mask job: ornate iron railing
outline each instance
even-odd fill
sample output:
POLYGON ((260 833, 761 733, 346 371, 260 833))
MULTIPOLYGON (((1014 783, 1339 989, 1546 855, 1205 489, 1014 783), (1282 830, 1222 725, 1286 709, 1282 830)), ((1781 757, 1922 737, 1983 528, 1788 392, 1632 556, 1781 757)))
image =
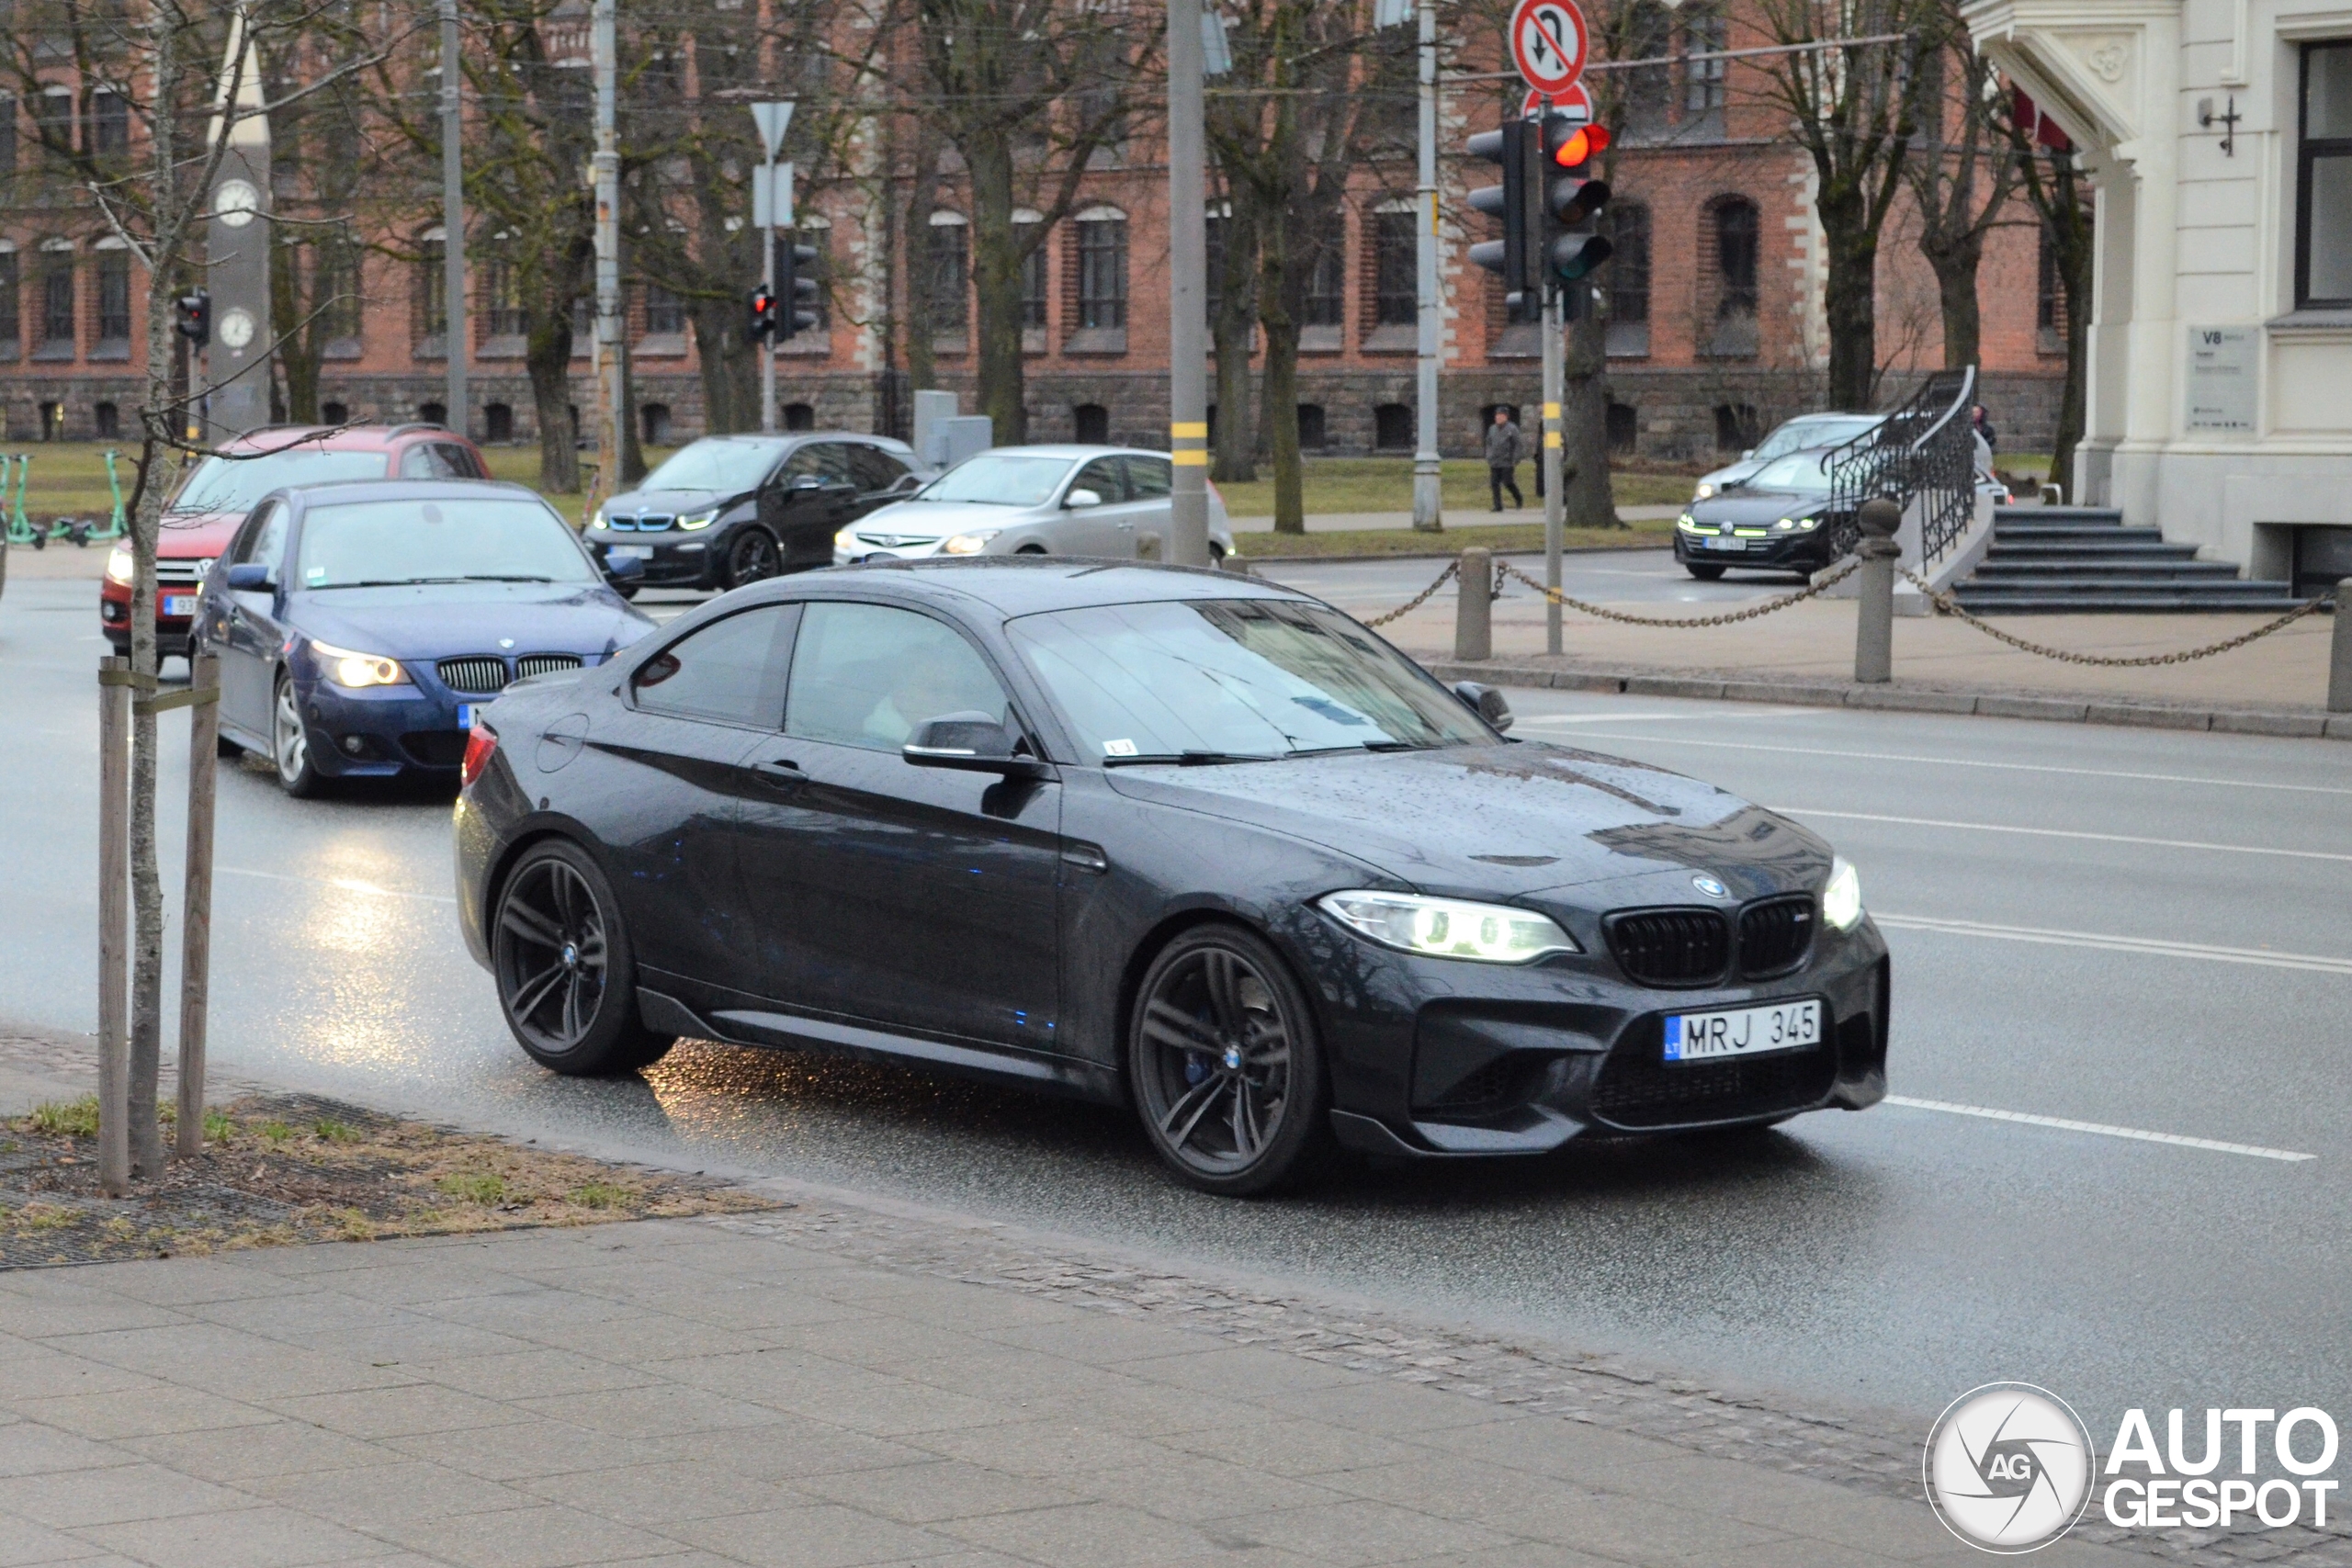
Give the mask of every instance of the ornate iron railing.
POLYGON ((1858 511, 1864 502, 1884 496, 1907 509, 1916 501, 1921 506, 1921 568, 1932 567, 1962 538, 1973 515, 1976 496, 1975 438, 1969 413, 1973 401, 1976 371, 1967 368, 1932 373, 1917 390, 1878 425, 1833 450, 1827 461, 1831 482, 1831 510, 1840 555, 1850 553, 1860 539, 1858 511))

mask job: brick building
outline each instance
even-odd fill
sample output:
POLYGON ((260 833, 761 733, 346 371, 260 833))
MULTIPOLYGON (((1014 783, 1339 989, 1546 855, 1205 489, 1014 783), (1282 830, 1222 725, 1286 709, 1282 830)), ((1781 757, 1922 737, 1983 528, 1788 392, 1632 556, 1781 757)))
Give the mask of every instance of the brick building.
MULTIPOLYGON (((1619 255, 1597 278, 1609 294, 1610 437, 1616 451, 1653 461, 1700 462, 1744 446, 1781 417, 1820 404, 1826 350, 1812 167, 1735 62, 1680 60, 1725 44, 1722 17, 1688 4, 1637 23, 1641 56, 1679 62, 1625 73, 1611 215, 1619 255)), ((1154 144, 1137 140, 1089 173, 1083 198, 1034 258, 1023 284, 1030 437, 1165 444, 1168 319, 1166 178, 1154 144)), ((828 286, 822 325, 778 351, 780 399, 787 423, 904 430, 907 346, 876 323, 904 321, 905 277, 933 289, 936 382, 974 402, 968 243, 952 173, 920 233, 884 248, 880 202, 904 202, 905 181, 869 172, 803 202, 801 242, 819 248, 828 286)), ((126 434, 144 374, 137 325, 144 276, 91 212, 69 203, 0 210, 0 415, 9 442, 126 434)), ((1414 293, 1410 165, 1364 168, 1307 293, 1296 414, 1309 452, 1409 451, 1413 436, 1414 293)), ((1487 409, 1537 400, 1538 347, 1533 325, 1507 319, 1498 283, 1464 254, 1492 226, 1466 206, 1468 188, 1495 179, 1494 166, 1453 155, 1517 98, 1518 87, 1482 83, 1448 87, 1442 135, 1444 329, 1441 431, 1448 453, 1474 453, 1487 409)), ((359 300, 324 352, 320 410, 325 419, 443 418, 441 267, 369 254, 354 262, 359 300)), ((2064 363, 2051 287, 2030 217, 2022 209, 1989 242, 1980 283, 1985 400, 2009 450, 2048 449, 2064 363)), ((492 245, 472 243, 469 433, 486 442, 537 439, 516 299, 492 245)), ((648 442, 671 443, 702 433, 704 399, 687 314, 676 298, 640 281, 628 290, 638 420, 648 442)), ((1879 353, 1893 391, 1942 359, 1935 283, 1899 206, 1880 252, 1879 353)), ((125 136, 120 103, 60 89, 31 107, 0 103, 0 172, 16 165, 26 115, 64 116, 88 142, 125 136)), ((589 408, 585 313, 577 319, 576 409, 589 408)))

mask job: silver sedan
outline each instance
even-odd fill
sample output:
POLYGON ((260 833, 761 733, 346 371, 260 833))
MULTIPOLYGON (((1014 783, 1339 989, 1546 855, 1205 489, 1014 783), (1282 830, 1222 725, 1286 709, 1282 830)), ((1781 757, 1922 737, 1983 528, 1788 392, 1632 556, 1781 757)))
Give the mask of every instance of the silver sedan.
MULTIPOLYGON (((1047 554, 1131 559, 1138 557, 1143 535, 1158 534, 1164 558, 1170 536, 1171 458, 1164 452, 1094 446, 1054 445, 1001 447, 976 455, 948 471, 909 499, 883 507, 838 532, 834 563, 933 556, 1047 554)), ((1210 553, 1215 559, 1234 552, 1234 543, 1222 497, 1209 486, 1210 553)))

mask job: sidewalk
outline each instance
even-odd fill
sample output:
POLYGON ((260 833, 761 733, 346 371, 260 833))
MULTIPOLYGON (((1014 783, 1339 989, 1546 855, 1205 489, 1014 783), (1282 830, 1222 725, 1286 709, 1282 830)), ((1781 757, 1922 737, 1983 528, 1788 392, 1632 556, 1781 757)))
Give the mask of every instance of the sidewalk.
MULTIPOLYGON (((1917 1498, 1917 1434, 1746 1401, 1571 1357, 1302 1299, 1274 1284, 1223 1281, 996 1225, 778 1182, 783 1213, 279 1249, 0 1274, 0 1563, 266 1568, 332 1563, 548 1568, 593 1563, 1081 1568, 1208 1562, 1255 1568, 1408 1562, 1470 1568, 1574 1568, 1587 1563, 1961 1564, 1976 1561, 1917 1498)), ((2049 1551, 2056 1564, 2145 1563, 2147 1555, 2071 1540, 2049 1551)))
MULTIPOLYGON (((1398 529, 1410 529, 1413 519, 1409 510, 1390 512, 1310 513, 1303 521, 1309 533, 1398 529)), ((1448 510, 1443 518, 1449 526, 1456 528, 1544 524, 1544 507, 1539 503, 1532 507, 1492 512, 1485 508, 1448 510)), ((1670 519, 1685 509, 1679 504, 1647 504, 1618 506, 1617 516, 1627 522, 1670 519)), ((1238 534, 1272 532, 1273 520, 1271 515, 1229 517, 1229 526, 1238 534)), ((1432 548, 1442 550, 1446 547, 1442 536, 1432 539, 1432 548)))

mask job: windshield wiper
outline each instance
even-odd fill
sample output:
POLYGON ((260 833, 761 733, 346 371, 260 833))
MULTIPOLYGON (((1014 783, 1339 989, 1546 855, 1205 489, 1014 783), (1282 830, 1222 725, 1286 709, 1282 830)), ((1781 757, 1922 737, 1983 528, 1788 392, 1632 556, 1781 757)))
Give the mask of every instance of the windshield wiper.
POLYGON ((1144 765, 1169 765, 1193 766, 1281 761, 1285 754, 1278 753, 1244 754, 1213 750, 1190 750, 1174 752, 1110 756, 1102 760, 1104 767, 1144 765))

